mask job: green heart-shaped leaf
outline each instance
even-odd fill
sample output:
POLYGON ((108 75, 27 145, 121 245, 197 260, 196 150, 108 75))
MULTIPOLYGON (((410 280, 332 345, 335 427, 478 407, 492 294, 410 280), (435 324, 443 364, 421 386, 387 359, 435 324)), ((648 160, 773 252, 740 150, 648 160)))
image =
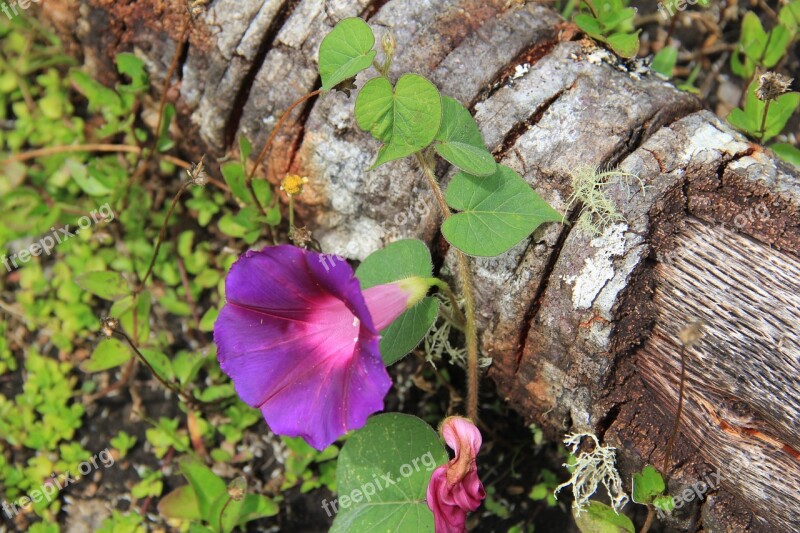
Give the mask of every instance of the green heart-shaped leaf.
POLYGON ((487 149, 477 125, 474 119, 467 109, 456 100, 450 97, 442 96, 442 121, 440 129, 435 138, 435 149, 439 155, 455 166, 473 175, 484 176, 493 174, 496 169, 496 163, 493 156, 487 149))
POLYGON ((375 138, 384 142, 372 167, 413 154, 429 145, 438 132, 442 117, 442 107, 441 98, 437 89, 431 82, 421 76, 413 74, 405 74, 398 81, 394 90, 389 80, 383 77, 374 78, 365 84, 357 98, 355 108, 355 118, 360 128, 371 133, 375 138))
POLYGON ((551 207, 513 170, 503 165, 498 165, 496 173, 487 177, 477 177, 461 172, 454 176, 446 191, 446 200, 451 207, 461 212, 450 217, 442 224, 442 233, 451 244, 469 255, 480 256, 494 256, 504 253, 525 238, 544 222, 560 222, 563 216, 551 207))
POLYGON ((364 20, 357 18, 348 18, 339 22, 323 40, 320 46, 319 55, 319 71, 322 81, 322 89, 328 91, 343 81, 354 76, 371 65, 377 52, 372 50, 375 40, 371 29, 364 20))
POLYGON ((338 498, 332 502, 325 500, 322 505, 329 514, 337 513, 331 532, 364 533, 378 531, 413 532, 434 532, 433 515, 425 502, 427 487, 433 470, 448 461, 448 456, 433 429, 417 417, 395 413, 372 416, 365 426, 350 437, 343 447, 339 456, 336 473, 338 498))
MULTIPOLYGON (((407 239, 394 242, 368 256, 356 270, 356 276, 359 280, 363 289, 415 276, 426 278, 432 276, 432 263, 429 250, 425 244, 415 239, 407 239)), ((384 362, 387 366, 394 363, 415 348, 427 333, 438 315, 439 302, 434 297, 426 297, 399 317, 381 332, 380 350, 384 362)))

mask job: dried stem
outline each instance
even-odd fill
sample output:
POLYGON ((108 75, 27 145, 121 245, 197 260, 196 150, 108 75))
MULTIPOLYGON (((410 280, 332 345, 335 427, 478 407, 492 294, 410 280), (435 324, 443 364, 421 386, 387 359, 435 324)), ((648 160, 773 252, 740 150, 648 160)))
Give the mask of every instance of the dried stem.
POLYGON ((685 353, 686 349, 685 345, 682 345, 680 355, 680 362, 681 368, 679 390, 678 405, 675 419, 670 437, 665 450, 664 461, 662 469, 662 472, 666 475, 670 460, 672 451, 676 437, 678 433, 682 412, 684 399, 685 377, 685 353))
POLYGON ((183 391, 173 384, 165 380, 155 369, 139 350, 133 341, 123 330, 118 327, 114 327, 112 331, 116 334, 124 339, 137 356, 138 360, 144 364, 158 381, 166 388, 174 393, 192 408, 196 407, 195 401, 186 395, 183 391))
POLYGON ((145 275, 137 288, 135 289, 134 294, 137 295, 143 290, 148 279, 151 274, 162 243, 164 239, 169 220, 180 198, 185 190, 192 184, 191 179, 183 182, 175 196, 165 217, 159 234, 155 249, 149 265, 145 275))
MULTIPOLYGON (((5 166, 13 162, 22 162, 37 158, 64 153, 85 152, 125 152, 137 154, 141 154, 142 150, 139 146, 111 144, 104 144, 65 145, 49 147, 40 149, 32 150, 14 155, 0 162, 0 166, 5 166)), ((166 161, 185 169, 190 169, 192 164, 179 158, 167 155, 159 156, 166 161)))
POLYGON ((760 129, 759 132, 759 142, 762 143, 764 139, 766 130, 766 123, 771 100, 766 100, 760 129))
POLYGON ((645 522, 642 527, 639 533, 647 533, 652 525, 655 515, 655 511, 654 507, 648 505, 648 513, 645 522))

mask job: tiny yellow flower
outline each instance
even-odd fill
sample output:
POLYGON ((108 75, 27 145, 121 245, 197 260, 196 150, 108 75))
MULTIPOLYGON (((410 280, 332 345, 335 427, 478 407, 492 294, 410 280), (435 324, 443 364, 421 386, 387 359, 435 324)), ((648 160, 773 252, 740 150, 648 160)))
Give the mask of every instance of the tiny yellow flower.
POLYGON ((288 174, 281 183, 280 189, 290 196, 298 195, 302 193, 304 185, 309 181, 307 177, 303 177, 293 174, 288 174))

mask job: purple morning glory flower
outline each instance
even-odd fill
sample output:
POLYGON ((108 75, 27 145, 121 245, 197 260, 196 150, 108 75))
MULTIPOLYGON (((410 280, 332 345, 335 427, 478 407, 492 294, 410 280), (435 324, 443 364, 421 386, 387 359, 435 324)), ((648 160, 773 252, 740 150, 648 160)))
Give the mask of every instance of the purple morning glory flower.
POLYGON ((426 294, 428 285, 424 279, 412 278, 363 290, 351 267, 344 260, 288 245, 282 245, 244 253, 231 268, 226 281, 226 301, 215 324, 214 336, 221 368, 233 380, 237 393, 244 402, 260 409, 273 432, 283 435, 303 437, 314 448, 322 450, 347 431, 362 427, 369 415, 383 409, 383 399, 392 384, 379 352, 379 332, 426 294))

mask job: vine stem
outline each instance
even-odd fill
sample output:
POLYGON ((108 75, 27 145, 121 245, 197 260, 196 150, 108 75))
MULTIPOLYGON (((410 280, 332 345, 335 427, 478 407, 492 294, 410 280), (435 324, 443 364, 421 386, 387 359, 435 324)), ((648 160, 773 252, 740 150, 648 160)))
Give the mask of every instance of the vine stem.
MULTIPOLYGON (((467 341, 467 367, 468 378, 467 401, 467 415, 474 423, 478 423, 478 360, 477 335, 475 321, 475 308, 473 287, 468 257, 457 248, 453 248, 457 260, 459 273, 462 283, 462 291, 465 302, 465 333, 467 341)), ((452 215, 430 161, 422 153, 416 152, 415 157, 425 176, 433 192, 444 220, 452 215)))
MULTIPOLYGON (((64 153, 85 152, 127 152, 137 154, 141 154, 142 150, 140 147, 131 145, 107 144, 98 144, 68 145, 56 146, 33 150, 14 155, 0 162, 0 165, 4 166, 14 162, 22 162, 37 158, 64 153)), ((184 169, 189 169, 193 166, 188 162, 173 156, 165 155, 159 157, 184 169)))
POLYGON ((460 308, 456 295, 448 283, 437 278, 430 278, 429 281, 443 291, 449 300, 453 309, 454 317, 456 321, 456 325, 463 329, 466 324, 466 319, 460 308))
POLYGON ((184 181, 173 199, 169 209, 165 217, 161 227, 155 249, 147 270, 145 275, 137 288, 135 289, 134 294, 137 295, 143 290, 148 279, 152 273, 157 256, 165 236, 168 223, 177 204, 184 191, 193 183, 191 180, 184 181))
POLYGON ((121 329, 115 326, 112 331, 124 339, 135 353, 137 357, 150 371, 157 380, 166 388, 174 393, 191 407, 196 407, 194 400, 186 395, 183 391, 178 388, 173 384, 165 380, 155 369, 139 350, 131 338, 121 329))

